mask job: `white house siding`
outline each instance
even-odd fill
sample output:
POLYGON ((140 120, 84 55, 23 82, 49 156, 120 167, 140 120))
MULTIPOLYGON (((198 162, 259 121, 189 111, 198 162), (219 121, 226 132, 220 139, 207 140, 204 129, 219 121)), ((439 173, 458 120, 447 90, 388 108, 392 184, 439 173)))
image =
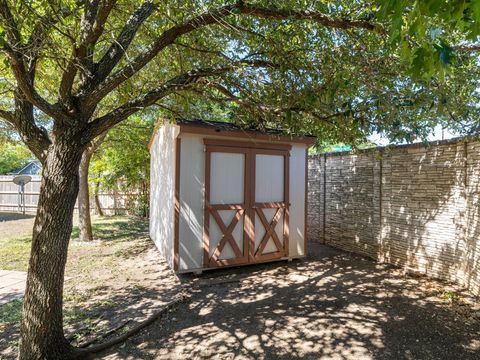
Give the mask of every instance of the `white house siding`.
POLYGON ((305 255, 304 241, 305 235, 305 159, 307 148, 305 144, 293 144, 292 146, 289 167, 290 165, 290 177, 289 190, 290 200, 289 223, 289 257, 296 257, 305 255))
POLYGON ((203 219, 205 156, 203 140, 202 136, 190 134, 181 134, 180 169, 180 210, 179 233, 179 271, 183 271, 191 269, 197 269, 203 267, 203 219))
POLYGON ((174 217, 174 193, 175 177, 176 141, 179 131, 179 127, 175 125, 164 125, 159 130, 150 148, 151 158, 150 208, 150 236, 165 259, 173 268, 174 217))

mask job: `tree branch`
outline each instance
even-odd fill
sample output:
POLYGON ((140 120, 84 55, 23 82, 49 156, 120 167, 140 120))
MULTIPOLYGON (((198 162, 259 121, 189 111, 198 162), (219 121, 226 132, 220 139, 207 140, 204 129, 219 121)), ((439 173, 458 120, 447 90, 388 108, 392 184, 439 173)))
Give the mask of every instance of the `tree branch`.
POLYGON ((84 81, 89 81, 93 76, 94 67, 93 56, 94 47, 104 30, 104 27, 108 17, 116 2, 116 0, 90 0, 87 4, 84 14, 81 21, 81 27, 80 44, 76 52, 79 64, 83 70, 82 75, 84 77, 84 81))
POLYGON ((160 86, 148 92, 129 101, 123 105, 113 110, 109 113, 101 117, 96 119, 88 124, 82 137, 82 143, 87 143, 103 132, 106 131, 139 110, 154 104, 158 100, 167 96, 177 91, 186 89, 200 80, 205 77, 223 74, 234 69, 244 67, 271 67, 276 65, 269 62, 260 60, 247 60, 220 67, 194 70, 187 73, 181 74, 169 80, 160 86))
POLYGON ((252 109, 256 109, 265 112, 271 113, 277 115, 284 112, 293 109, 289 107, 278 107, 270 106, 259 104, 253 101, 249 101, 238 96, 237 96, 224 86, 217 82, 209 82, 207 85, 213 88, 226 97, 220 99, 214 98, 211 100, 218 101, 224 101, 235 102, 241 106, 246 107, 252 109))
MULTIPOLYGON (((34 27, 31 33, 26 45, 26 49, 30 54, 37 55, 41 49, 47 35, 47 33, 55 23, 57 21, 54 14, 51 12, 43 16, 37 14, 32 8, 31 10, 38 18, 34 27)), ((70 12, 63 14, 65 16, 69 14, 70 12)))
POLYGON ((12 112, 0 109, 0 118, 1 118, 13 125, 15 125, 15 114, 12 112))
POLYGON ((88 45, 95 44, 103 32, 104 26, 111 11, 117 0, 104 0, 100 6, 100 0, 91 0, 87 2, 81 22, 81 26, 80 47, 87 47, 88 45))
POLYGON ((364 20, 354 20, 347 18, 340 18, 332 17, 317 11, 283 9, 274 7, 263 7, 249 4, 241 0, 237 4, 237 8, 242 14, 261 18, 283 20, 287 19, 308 20, 315 22, 327 27, 346 30, 347 29, 363 29, 380 34, 387 34, 381 25, 364 20))
POLYGON ((236 5, 227 5, 207 12, 193 18, 180 25, 176 25, 167 30, 148 47, 146 51, 131 61, 126 66, 98 85, 96 89, 86 97, 85 103, 90 105, 98 103, 101 99, 114 89, 134 75, 145 66, 161 51, 168 46, 174 43, 177 38, 194 30, 209 24, 217 23, 218 19, 230 14, 236 5))
POLYGON ((139 110, 153 104, 160 99, 176 91, 186 89, 199 78, 206 75, 204 71, 200 74, 192 73, 182 74, 171 79, 162 85, 136 98, 113 110, 109 113, 89 123, 83 136, 82 143, 86 143, 90 141, 100 134, 106 131, 139 110))
MULTIPOLYGON (((71 8, 68 6, 63 6, 60 3, 56 9, 57 4, 51 1, 48 2, 48 7, 50 10, 46 15, 42 15, 32 7, 30 3, 25 2, 21 3, 26 6, 30 11, 38 19, 30 36, 28 43, 31 43, 34 38, 40 39, 45 37, 42 35, 46 35, 49 29, 53 28, 61 34, 69 39, 74 41, 71 35, 65 32, 56 25, 59 22, 63 24, 62 19, 69 16, 85 4, 85 0, 75 0, 76 6, 77 7, 71 8)), ((42 8, 45 12, 46 8, 42 8)))
POLYGON ((69 120, 55 105, 51 104, 38 94, 34 88, 33 83, 34 74, 29 74, 26 68, 21 55, 14 51, 7 43, 4 47, 5 53, 10 57, 12 70, 18 87, 24 95, 26 99, 46 114, 54 118, 60 119, 68 122, 69 120))
POLYGON ((25 56, 24 57, 27 61, 26 67, 29 74, 33 81, 35 74, 35 69, 40 53, 43 49, 43 45, 45 44, 48 37, 48 31, 54 28, 59 31, 58 27, 56 27, 56 23, 60 20, 57 14, 61 14, 62 17, 66 17, 72 14, 72 10, 66 7, 57 9, 53 9, 45 15, 39 15, 30 5, 26 5, 33 14, 38 17, 33 29, 25 46, 24 47, 25 56))
POLYGON ((233 60, 227 56, 227 55, 220 51, 211 50, 205 49, 200 48, 187 45, 180 42, 175 42, 174 44, 180 47, 182 47, 193 51, 210 54, 215 55, 227 60, 233 60))
POLYGON ((4 26, 7 36, 8 42, 15 48, 21 46, 21 35, 19 31, 15 20, 7 2, 4 0, 0 0, 0 15, 4 20, 4 26))
POLYGON ((97 103, 111 91, 130 78, 143 68, 161 51, 168 46, 174 43, 179 37, 202 27, 219 22, 223 18, 232 14, 238 11, 241 14, 263 18, 283 20, 287 19, 310 20, 328 27, 340 29, 363 29, 377 33, 384 34, 384 29, 378 24, 363 20, 353 20, 346 18, 334 18, 319 12, 311 11, 302 11, 281 9, 272 7, 270 8, 261 7, 248 4, 243 1, 240 1, 235 4, 225 6, 210 10, 183 23, 175 26, 167 30, 149 46, 145 52, 138 56, 130 62, 123 68, 98 85, 94 91, 88 95, 85 95, 85 103, 92 105, 97 103))
POLYGON ((57 111, 56 107, 45 100, 35 91, 33 83, 34 77, 36 58, 34 55, 30 65, 27 67, 24 61, 22 50, 21 35, 9 7, 5 0, 0 0, 0 17, 2 17, 7 25, 7 33, 8 43, 2 48, 3 52, 7 54, 11 61, 11 67, 17 83, 17 86, 27 100, 49 116, 60 118, 65 120, 65 116, 62 116, 61 112, 57 111))
POLYGON ((71 93, 74 80, 78 70, 83 68, 82 77, 83 82, 87 83, 89 79, 93 78, 94 65, 93 60, 93 50, 94 46, 103 32, 106 21, 117 0, 106 0, 101 3, 100 0, 89 0, 85 6, 85 10, 80 23, 81 32, 80 37, 80 44, 77 46, 73 44, 71 59, 69 60, 62 77, 59 89, 59 98, 70 107, 71 93))
POLYGON ((475 52, 480 51, 480 44, 473 44, 471 45, 467 45, 459 46, 455 47, 455 50, 465 52, 475 52))
POLYGON ((249 101, 237 96, 224 86, 217 82, 210 82, 207 84, 219 92, 226 97, 222 99, 212 99, 215 101, 220 101, 225 100, 234 102, 242 106, 247 108, 259 110, 265 113, 269 113, 278 116, 289 111, 293 112, 302 113, 313 116, 316 119, 329 124, 330 125, 335 126, 331 119, 349 114, 351 110, 337 112, 326 115, 321 115, 314 110, 296 105, 292 106, 272 106, 260 104, 253 101, 249 101))
POLYGON ((17 98, 15 101, 15 112, 12 112, 0 109, 0 120, 2 119, 12 126, 12 129, 18 133, 24 142, 38 159, 43 163, 46 153, 47 148, 51 144, 47 132, 36 125, 33 118, 33 106, 27 101, 17 98))
POLYGON ((34 112, 33 105, 27 100, 22 97, 22 93, 15 96, 15 114, 14 125, 17 131, 22 138, 23 142, 27 145, 34 155, 43 163, 46 156, 46 151, 51 143, 46 130, 37 126, 34 119, 34 112))
POLYGON ((63 103, 68 103, 71 96, 71 93, 75 77, 77 72, 76 55, 76 51, 75 46, 72 51, 71 58, 69 59, 61 78, 59 89, 59 93, 58 95, 60 99, 63 103))
MULTIPOLYGON (((43 16, 37 13, 37 11, 30 6, 26 5, 33 14, 38 17, 38 19, 31 33, 28 41, 25 47, 27 55, 29 59, 30 67, 34 68, 40 52, 43 48, 42 46, 47 38, 49 30, 53 28, 69 39, 74 44, 75 40, 69 34, 62 31, 56 24, 59 22, 61 23, 63 18, 70 16, 75 11, 68 7, 63 7, 55 8, 53 3, 49 3, 50 7, 50 12, 43 16)), ((64 79, 62 79, 62 84, 60 87, 60 93, 64 94, 68 93, 63 83, 64 79)), ((84 4, 84 0, 77 0, 77 6, 81 6, 84 4)), ((71 80, 73 83, 73 78, 71 80)))
POLYGON ((98 64, 96 74, 96 85, 104 80, 111 72, 121 59, 135 36, 139 28, 152 13, 155 7, 151 0, 147 0, 139 7, 135 11, 126 23, 118 37, 107 51, 98 64))

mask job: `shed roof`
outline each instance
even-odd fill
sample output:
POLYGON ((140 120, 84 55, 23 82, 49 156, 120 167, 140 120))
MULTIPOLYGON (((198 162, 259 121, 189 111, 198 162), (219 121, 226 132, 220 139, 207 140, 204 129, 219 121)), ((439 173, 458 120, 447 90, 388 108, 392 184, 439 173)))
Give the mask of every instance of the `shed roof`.
MULTIPOLYGON (((300 143, 304 143, 308 146, 315 143, 316 137, 311 135, 306 135, 290 134, 281 129, 274 129, 268 128, 260 130, 253 127, 243 127, 234 123, 215 121, 208 121, 200 119, 177 119, 176 123, 180 128, 180 133, 192 133, 217 136, 229 136, 245 138, 254 140, 275 141, 300 143)), ((152 139, 155 137, 157 130, 165 121, 160 120, 153 134, 152 139)))

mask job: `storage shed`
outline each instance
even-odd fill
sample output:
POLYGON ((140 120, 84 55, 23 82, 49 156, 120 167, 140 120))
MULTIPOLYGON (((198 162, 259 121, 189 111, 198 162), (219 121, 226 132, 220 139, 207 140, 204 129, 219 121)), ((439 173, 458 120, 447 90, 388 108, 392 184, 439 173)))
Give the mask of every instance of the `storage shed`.
POLYGON ((304 257, 306 252, 307 148, 314 143, 315 138, 308 136, 293 136, 274 130, 261 132, 243 129, 230 123, 183 120, 175 124, 159 123, 150 141, 151 165, 150 220, 150 235, 161 253, 176 272, 199 272, 206 269, 304 257))

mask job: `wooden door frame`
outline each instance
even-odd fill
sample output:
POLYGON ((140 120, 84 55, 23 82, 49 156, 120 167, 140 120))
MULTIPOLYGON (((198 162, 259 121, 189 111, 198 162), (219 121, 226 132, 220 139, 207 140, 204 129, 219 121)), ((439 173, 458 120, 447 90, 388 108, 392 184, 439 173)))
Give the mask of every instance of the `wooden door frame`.
MULTIPOLYGON (((269 261, 283 258, 288 256, 289 240, 289 161, 291 145, 287 144, 258 143, 205 138, 204 142, 205 148, 205 174, 204 211, 203 244, 203 264, 205 268, 227 266, 269 261), (210 204, 211 158, 212 152, 229 153, 239 153, 245 155, 244 172, 244 202, 240 204, 210 204), (210 254, 210 216, 213 215, 218 223, 217 217, 213 213, 219 216, 217 210, 238 210, 232 221, 235 221, 238 212, 242 212, 243 222, 243 256, 232 259, 219 259, 215 257, 216 249, 211 257, 210 254), (275 155, 282 155, 284 159, 284 202, 259 203, 255 202, 256 154, 275 155), (271 253, 256 255, 255 242, 255 222, 257 209, 272 208, 283 209, 283 250, 271 253)), ((217 246, 230 240, 224 236, 217 246)), ((265 236, 271 231, 264 225, 262 220, 262 225, 265 229, 265 236)), ((227 228, 230 224, 223 224, 227 228)), ((218 225, 224 233, 222 226, 218 225)), ((231 237, 231 232, 226 235, 231 237)), ((267 238, 267 243, 272 235, 267 238)))

